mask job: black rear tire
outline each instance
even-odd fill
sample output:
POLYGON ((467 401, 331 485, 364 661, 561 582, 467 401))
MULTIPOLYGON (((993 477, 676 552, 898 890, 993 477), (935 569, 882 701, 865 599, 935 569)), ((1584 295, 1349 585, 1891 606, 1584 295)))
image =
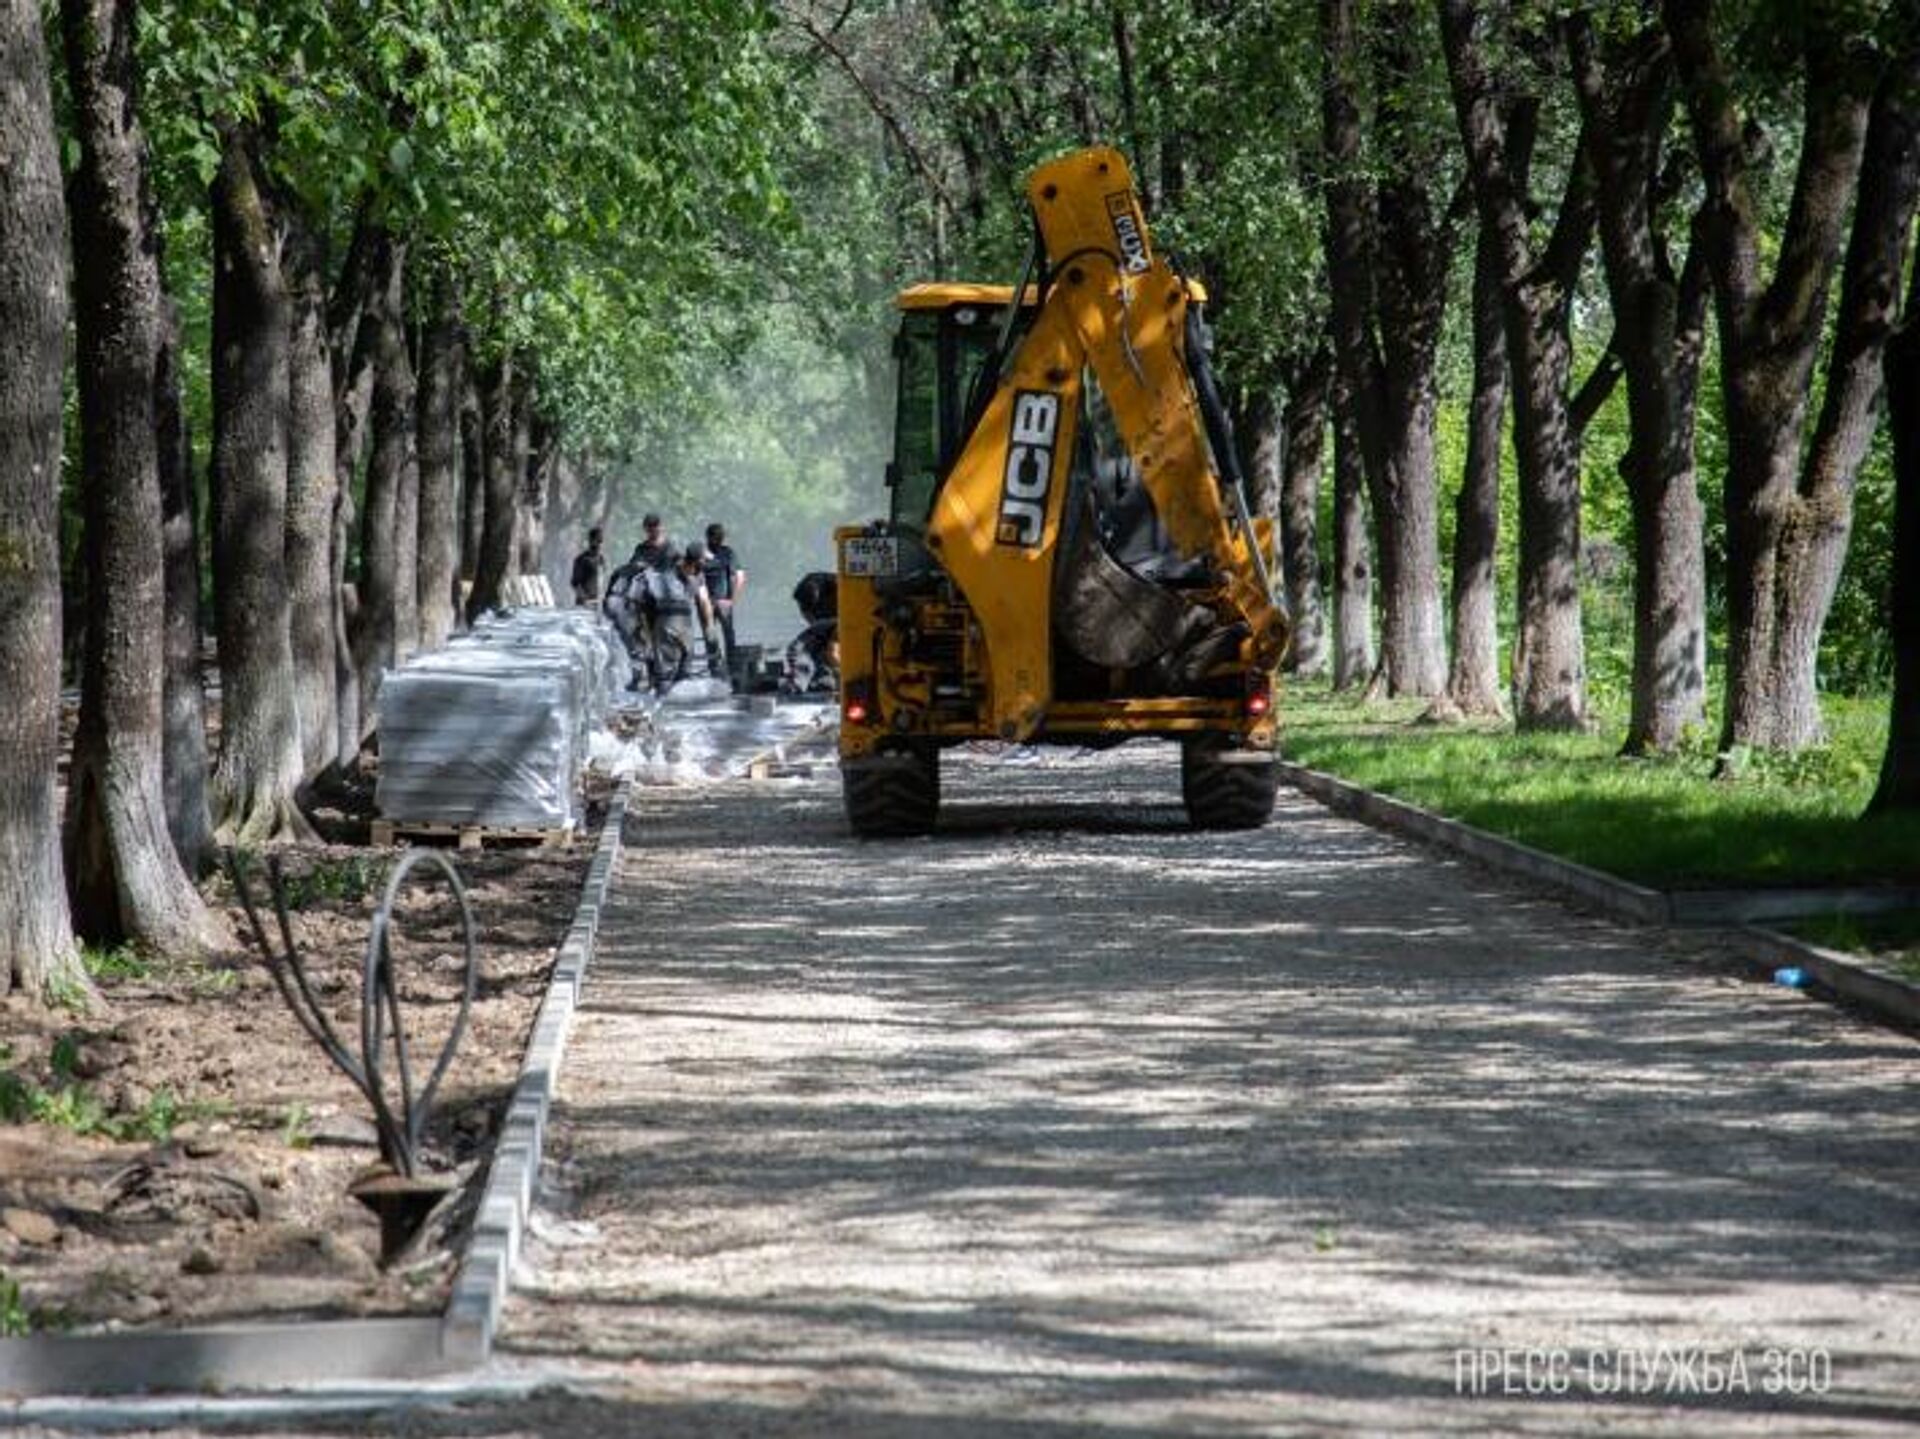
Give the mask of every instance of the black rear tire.
POLYGON ((1259 828, 1270 819, 1279 782, 1276 759, 1270 754, 1236 749, 1218 737, 1207 736, 1186 741, 1182 746, 1182 797, 1192 828, 1204 830, 1239 830, 1259 828))
POLYGON ((847 816, 855 834, 864 837, 895 837, 931 833, 936 823, 940 797, 938 751, 930 746, 842 761, 843 799, 847 816))

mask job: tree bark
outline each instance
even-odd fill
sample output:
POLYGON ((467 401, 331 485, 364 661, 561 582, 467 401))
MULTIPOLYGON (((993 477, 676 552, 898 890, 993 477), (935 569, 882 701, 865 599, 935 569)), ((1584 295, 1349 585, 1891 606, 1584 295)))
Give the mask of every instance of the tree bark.
POLYGON ((296 709, 300 724, 304 774, 310 778, 337 761, 340 747, 335 625, 338 608, 334 593, 333 526, 337 502, 336 423, 323 246, 309 219, 289 214, 285 256, 286 277, 292 308, 289 348, 288 493, 285 551, 296 709))
MULTIPOLYGON (((1775 599, 1776 745, 1790 751, 1826 741, 1817 686, 1820 641, 1850 541, 1856 479, 1878 423, 1882 397, 1882 355, 1896 315, 1920 180, 1920 35, 1910 35, 1876 90, 1870 113, 1822 403, 1806 461, 1782 525, 1778 582, 1775 599)), ((1920 31, 1920 13, 1911 24, 1920 31)))
POLYGON ((1891 632, 1894 667, 1887 746, 1876 790, 1867 809, 1869 814, 1920 812, 1920 265, 1911 274, 1901 326, 1889 340, 1883 353, 1895 477, 1894 533, 1891 572, 1891 632))
POLYGON ((460 441, 461 509, 460 542, 460 576, 470 586, 477 578, 483 541, 486 506, 486 475, 483 407, 470 356, 463 354, 458 420, 460 441))
POLYGON ((1776 748, 1785 740, 1779 660, 1780 549, 1796 490, 1810 388, 1843 227, 1858 181, 1874 74, 1837 31, 1831 6, 1810 8, 1801 29, 1804 88, 1801 145, 1793 198, 1779 242, 1771 281, 1761 275, 1761 210, 1748 176, 1746 128, 1713 33, 1713 10, 1708 0, 1663 0, 1663 12, 1684 91, 1706 193, 1700 230, 1713 280, 1720 347, 1727 453, 1724 499, 1727 535, 1728 676, 1721 732, 1723 754, 1744 746, 1776 748))
POLYGON ((570 601, 571 558, 585 543, 585 528, 580 522, 580 478, 564 447, 559 425, 550 423, 536 433, 534 466, 545 470, 544 486, 545 504, 541 569, 553 590, 557 604, 564 605, 570 601))
POLYGON ((81 158, 73 183, 74 302, 81 437, 80 487, 84 514, 83 547, 89 598, 79 721, 69 775, 65 856, 72 917, 81 939, 104 945, 132 942, 161 955, 191 956, 226 939, 182 866, 167 826, 162 761, 165 593, 155 392, 162 323, 162 294, 144 136, 138 122, 132 0, 63 0, 60 15, 81 158))
POLYGON ((1440 169, 1437 156, 1420 144, 1408 97, 1417 80, 1418 44, 1411 22, 1384 30, 1373 47, 1381 179, 1370 197, 1361 173, 1362 121, 1357 97, 1360 48, 1353 0, 1321 0, 1321 24, 1325 55, 1323 126, 1329 176, 1327 250, 1335 351, 1344 382, 1353 395, 1353 414, 1378 537, 1382 606, 1382 649, 1389 693, 1435 696, 1446 683, 1446 663, 1440 598, 1434 428, 1437 401, 1436 368, 1453 246, 1453 221, 1428 191, 1440 169))
POLYGON ((202 656, 204 621, 201 598, 200 530, 190 442, 182 392, 181 351, 178 313, 170 300, 164 300, 161 340, 155 375, 155 415, 165 587, 162 779, 170 832, 178 856, 189 874, 204 875, 213 863, 213 838, 207 791, 208 755, 202 656))
POLYGON ((511 354, 505 354, 491 366, 482 390, 483 417, 482 432, 484 495, 482 540, 474 585, 469 595, 466 614, 469 622, 499 604, 502 585, 512 572, 515 559, 515 521, 518 498, 517 475, 513 462, 514 416, 514 368, 511 354))
POLYGON ((1481 46, 1477 0, 1440 0, 1441 26, 1458 121, 1481 223, 1493 235, 1513 389, 1520 502, 1518 620, 1511 676, 1516 723, 1520 729, 1576 730, 1588 724, 1580 591, 1580 486, 1578 434, 1570 415, 1570 301, 1593 224, 1590 169, 1577 149, 1551 236, 1543 249, 1533 242, 1527 179, 1530 169, 1533 101, 1504 96, 1481 46))
POLYGON ((1318 522, 1332 374, 1332 352, 1323 344, 1302 362, 1288 367, 1279 520, 1289 599, 1294 618, 1294 637, 1289 663, 1295 674, 1324 675, 1329 664, 1326 614, 1321 585, 1318 522))
POLYGON ((1615 326, 1611 352, 1619 357, 1627 385, 1630 445, 1618 464, 1633 511, 1635 556, 1634 647, 1630 719, 1623 754, 1669 752, 1705 715, 1706 617, 1704 519, 1695 477, 1694 441, 1699 369, 1704 347, 1706 279, 1703 248, 1692 245, 1684 274, 1676 274, 1658 212, 1661 153, 1672 106, 1672 62, 1665 34, 1657 25, 1610 41, 1603 56, 1587 16, 1581 13, 1567 22, 1566 37, 1596 189, 1601 246, 1615 326))
POLYGON ((518 487, 518 514, 516 518, 516 574, 534 576, 541 574, 545 539, 546 501, 545 485, 548 478, 535 442, 542 420, 534 414, 532 387, 523 374, 517 377, 514 402, 513 465, 518 487))
POLYGON ((395 661, 399 632, 396 600, 397 550, 403 540, 398 529, 401 487, 413 458, 415 424, 412 380, 398 311, 405 247, 388 234, 380 241, 379 283, 361 326, 372 356, 373 392, 370 425, 372 444, 362 498, 359 573, 356 587, 357 621, 353 637, 363 728, 373 721, 383 672, 395 661))
POLYGON ((417 590, 421 648, 434 649, 444 644, 454 628, 461 522, 457 507, 458 402, 462 364, 461 319, 458 290, 444 273, 435 280, 431 315, 423 336, 418 395, 419 547, 417 590))
POLYGON ((62 438, 62 382, 67 314, 66 222, 38 0, 0 0, 0 417, 0 676, 0 691, 8 697, 9 735, 0 752, 0 956, 0 996, 16 987, 40 997, 53 988, 87 984, 67 912, 56 797, 61 645, 58 509, 62 438))
MULTIPOLYGON (((394 369, 386 384, 391 387, 392 422, 401 428, 399 440, 403 458, 395 492, 393 598, 395 647, 392 662, 400 665, 419 648, 419 491, 417 381, 408 347, 406 330, 396 294, 393 323, 399 342, 392 354, 394 369)), ((388 410, 377 395, 375 448, 378 454, 381 439, 377 430, 388 410)))
POLYGON ((213 318, 213 554, 222 697, 222 746, 213 781, 216 833, 227 843, 248 844, 311 833, 296 803, 303 767, 293 671, 285 565, 291 310, 281 268, 282 236, 275 222, 250 130, 232 126, 223 137, 222 159, 211 193, 215 266, 213 318))
POLYGON ((1473 373, 1464 475, 1456 503, 1451 602, 1453 627, 1452 659, 1445 699, 1452 717, 1506 717, 1499 679, 1497 618, 1498 600, 1497 562, 1500 515, 1500 473, 1508 373, 1498 258, 1490 229, 1482 225, 1476 244, 1472 310, 1473 373))
POLYGON ((1334 564, 1335 568, 1333 690, 1342 691, 1367 683, 1374 669, 1372 598, 1373 588, 1366 509, 1364 464, 1351 398, 1343 386, 1336 387, 1333 411, 1335 438, 1334 564))

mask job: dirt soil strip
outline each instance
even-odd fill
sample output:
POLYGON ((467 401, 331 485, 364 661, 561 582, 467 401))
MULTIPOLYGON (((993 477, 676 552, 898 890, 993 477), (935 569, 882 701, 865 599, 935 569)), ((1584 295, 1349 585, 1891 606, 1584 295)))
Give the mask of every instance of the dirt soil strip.
MULTIPOLYGON (((372 1317, 320 1318, 285 1307, 286 1275, 270 1268, 239 1274, 231 1287, 257 1310, 287 1315, 264 1323, 223 1323, 169 1329, 129 1330, 112 1323, 103 1334, 45 1334, 0 1342, 0 1394, 117 1393, 147 1390, 239 1389, 392 1378, 441 1370, 467 1362, 470 1352, 446 1343, 448 1325, 440 1301, 457 1287, 434 1275, 450 1275, 458 1251, 489 1241, 499 1206, 487 1207, 502 1183, 518 1183, 516 1166, 525 1166, 524 1105, 530 1075, 550 1068, 557 1058, 540 1021, 523 1048, 529 1003, 511 1025, 516 1052, 523 1055, 494 1151, 496 1157, 480 1200, 453 1201, 443 1209, 433 1250, 408 1270, 401 1311, 372 1317)), ((535 978, 546 995, 541 1015, 552 1012, 555 992, 576 993, 618 846, 625 789, 614 796, 584 887, 576 885, 580 867, 575 860, 558 867, 575 879, 571 924, 556 953, 547 937, 535 978)), ((127 1235, 111 1259, 122 1267, 141 1261, 162 1272, 172 1264, 197 1277, 218 1276, 229 1260, 203 1244, 178 1266, 164 1227, 142 1236, 152 1241, 125 1253, 127 1235)), ((228 1124, 164 1146, 142 1161, 146 1169, 169 1177, 185 1158, 219 1156, 248 1142, 244 1132, 228 1124)), ((402 1283, 391 1274, 376 1274, 362 1245, 331 1231, 320 1235, 315 1249, 322 1260, 347 1252, 361 1257, 353 1280, 375 1286, 402 1283)), ((522 856, 462 856, 462 868, 537 876, 558 866, 552 859, 528 852, 522 856)), ((346 1083, 311 1051, 293 1065, 310 1084, 317 1073, 337 1089, 346 1083)), ((56 1130, 39 1143, 47 1151, 68 1152, 89 1147, 73 1135, 56 1130)), ((515 968, 483 963, 483 986, 518 982, 515 968)), ((365 1123, 344 1117, 323 1122, 346 1143, 365 1123)), ((324 995, 350 988, 316 963, 316 986, 324 995)), ((331 1198, 354 1228, 366 1227, 371 1218, 342 1198, 331 1198)), ((161 1189, 168 1194, 183 1187, 190 1197, 195 1187, 176 1177, 161 1189)), ((497 960, 494 931, 483 936, 483 950, 497 960)), ((482 1135, 494 1127, 496 1101, 490 1101, 482 1135)), ((203 1299, 199 1309, 219 1313, 218 1303, 203 1299)), ((501 1029, 477 1023, 483 1009, 476 1004, 476 1030, 501 1029)), ((67 1209, 62 1216, 85 1221, 86 1216, 67 1209)), ((337 1026, 350 1020, 344 1012, 332 1015, 337 1026)), ((464 1165, 470 1180, 478 1156, 464 1165)), ((289 1027, 293 1020, 282 1011, 277 1018, 289 1027)), ((419 996, 402 989, 403 1003, 419 996)), ((360 1298, 379 1300, 371 1287, 360 1298)), ((73 1166, 83 1170, 89 1162, 82 1156, 73 1166)), ((229 1226, 244 1235, 246 1225, 229 1226)))

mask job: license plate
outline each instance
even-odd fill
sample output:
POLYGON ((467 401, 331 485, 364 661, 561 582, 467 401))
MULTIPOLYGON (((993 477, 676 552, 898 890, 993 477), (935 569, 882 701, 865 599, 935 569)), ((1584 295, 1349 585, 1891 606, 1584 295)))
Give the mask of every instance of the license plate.
POLYGON ((850 577, 873 578, 889 578, 897 575, 899 566, 898 541, 895 537, 863 537, 846 538, 842 543, 841 572, 850 577))

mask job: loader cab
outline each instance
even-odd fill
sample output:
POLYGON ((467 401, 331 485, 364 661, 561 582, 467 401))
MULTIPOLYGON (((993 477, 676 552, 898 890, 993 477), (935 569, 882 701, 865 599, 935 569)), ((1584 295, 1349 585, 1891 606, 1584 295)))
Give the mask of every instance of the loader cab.
MULTIPOLYGON (((917 539, 924 536, 938 487, 965 445, 975 387, 998 342, 1012 292, 1011 286, 960 284, 924 284, 903 291, 896 301, 902 317, 893 348, 897 371, 894 447, 887 480, 891 491, 890 520, 895 532, 917 539)), ((1036 301, 1031 289, 1026 297, 1029 308, 1036 301)))

